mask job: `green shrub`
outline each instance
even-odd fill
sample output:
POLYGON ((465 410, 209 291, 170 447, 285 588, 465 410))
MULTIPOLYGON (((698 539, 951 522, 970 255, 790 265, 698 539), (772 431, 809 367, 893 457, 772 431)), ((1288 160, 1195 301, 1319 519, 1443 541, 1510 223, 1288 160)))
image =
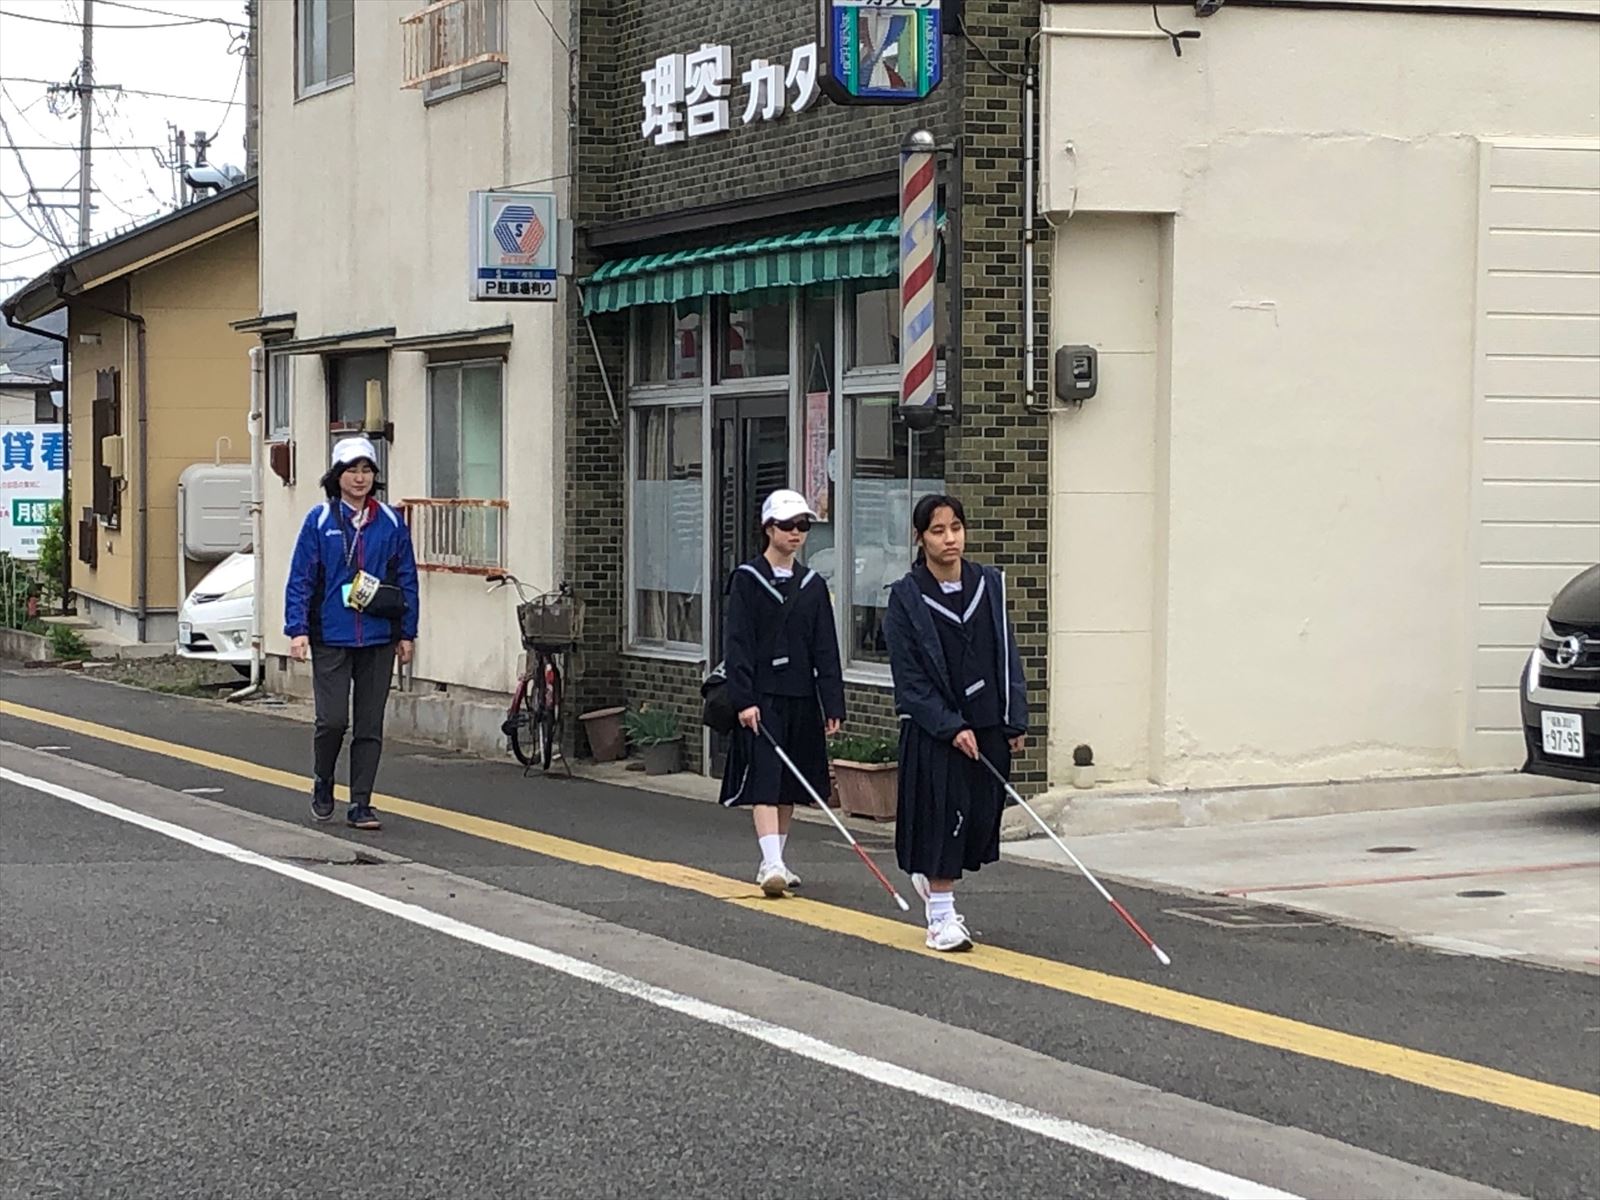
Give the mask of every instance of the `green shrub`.
POLYGON ((64 625, 56 624, 51 626, 48 636, 54 658, 65 660, 80 660, 89 657, 89 645, 74 629, 64 625))
POLYGON ((630 710, 624 714, 624 725, 630 742, 637 747, 648 747, 673 741, 679 737, 678 716, 673 712, 666 709, 643 706, 638 710, 630 710))
POLYGON ((889 738, 876 735, 856 735, 837 736, 830 742, 830 757, 835 761, 869 764, 880 764, 896 762, 898 754, 898 744, 889 738))
POLYGON ((57 503, 51 506, 47 526, 39 545, 39 556, 36 564, 39 583, 44 597, 54 599, 59 598, 65 548, 63 521, 63 504, 57 503))

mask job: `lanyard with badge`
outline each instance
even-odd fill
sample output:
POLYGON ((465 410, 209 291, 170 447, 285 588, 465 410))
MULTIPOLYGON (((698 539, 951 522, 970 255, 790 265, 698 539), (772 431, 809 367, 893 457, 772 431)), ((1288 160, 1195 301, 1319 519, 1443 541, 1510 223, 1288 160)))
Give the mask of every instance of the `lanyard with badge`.
MULTIPOLYGON (((377 578, 362 570, 358 570, 353 580, 342 585, 341 593, 345 606, 359 611, 365 608, 375 595, 380 582, 377 578)), ((342 556, 344 573, 348 574, 359 547, 367 516, 364 509, 352 515, 351 524, 356 532, 353 541, 345 529, 345 520, 341 505, 338 524, 342 545, 342 556)))

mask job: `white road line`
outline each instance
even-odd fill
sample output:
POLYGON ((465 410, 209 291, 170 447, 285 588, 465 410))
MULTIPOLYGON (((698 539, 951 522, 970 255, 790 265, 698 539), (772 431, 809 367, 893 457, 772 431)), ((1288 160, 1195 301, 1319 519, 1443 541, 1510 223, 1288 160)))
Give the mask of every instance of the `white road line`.
POLYGON ((54 783, 0 768, 0 779, 60 799, 246 865, 255 866, 448 936, 520 959, 770 1045, 790 1053, 914 1095, 998 1121, 1222 1200, 1302 1200, 1294 1194, 1219 1171, 1115 1134, 839 1047, 801 1032, 663 988, 611 970, 302 868, 54 783))

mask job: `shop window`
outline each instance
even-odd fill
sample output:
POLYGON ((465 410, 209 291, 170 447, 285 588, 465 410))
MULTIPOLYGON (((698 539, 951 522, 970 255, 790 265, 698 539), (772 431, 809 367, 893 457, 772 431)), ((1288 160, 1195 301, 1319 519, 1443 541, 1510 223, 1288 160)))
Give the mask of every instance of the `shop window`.
POLYGON ((912 561, 911 517, 917 498, 945 489, 945 432, 943 427, 915 434, 896 418, 897 397, 875 396, 850 399, 852 434, 850 552, 853 566, 846 637, 849 662, 887 664, 888 655, 882 629, 890 585, 906 573, 912 561))
POLYGON ((701 406, 663 405, 633 408, 630 528, 630 584, 632 592, 632 641, 637 644, 699 650, 702 643, 702 610, 705 520, 701 406))
POLYGON ((354 79, 354 0, 296 0, 296 28, 299 95, 303 97, 327 90, 354 79))
MULTIPOLYGON (((855 368, 898 367, 899 361, 901 312, 898 286, 852 285, 847 291, 850 320, 850 367, 855 368)), ((949 339, 949 287, 942 280, 935 285, 935 345, 938 360, 943 362, 949 339)))
POLYGON ((287 353, 270 354, 268 361, 268 407, 267 440, 287 440, 292 437, 293 419, 292 396, 293 390, 294 357, 287 353))
POLYGON ((700 382, 702 375, 703 335, 702 302, 686 301, 673 305, 655 305, 637 309, 634 343, 634 383, 641 384, 700 382))
POLYGON ((388 358, 386 352, 328 356, 325 360, 330 428, 335 434, 365 431, 381 432, 385 419, 388 358), (372 405, 369 409, 369 382, 378 384, 372 396, 372 405))
POLYGON ((743 296, 719 302, 716 310, 721 314, 719 381, 728 381, 788 375, 789 371, 790 302, 788 292, 774 292, 757 297, 743 296))

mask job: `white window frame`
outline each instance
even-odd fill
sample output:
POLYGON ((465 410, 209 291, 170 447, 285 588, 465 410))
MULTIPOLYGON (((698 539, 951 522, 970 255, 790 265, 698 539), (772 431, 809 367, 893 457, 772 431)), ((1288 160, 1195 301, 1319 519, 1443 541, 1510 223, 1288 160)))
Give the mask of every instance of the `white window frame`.
POLYGON ((356 11, 360 6, 358 0, 352 0, 351 17, 351 63, 348 71, 338 75, 329 74, 327 62, 329 37, 328 0, 295 0, 295 33, 294 60, 297 99, 305 99, 347 86, 355 80, 355 33, 356 11), (308 79, 308 57, 315 57, 315 38, 320 35, 324 76, 320 79, 308 79), (321 20, 314 15, 320 12, 321 20))
MULTIPOLYGON (((424 105, 432 105, 462 95, 504 83, 506 76, 506 64, 497 60, 455 70, 446 75, 427 80, 422 84, 421 91, 424 105)), ((497 14, 498 36, 490 49, 502 55, 506 53, 507 37, 507 0, 483 0, 486 7, 492 3, 497 14)))
POLYGON ((714 502, 709 471, 709 413, 703 383, 690 388, 657 386, 630 394, 625 425, 627 436, 625 462, 627 500, 625 504, 625 583, 626 591, 624 645, 631 654, 678 661, 703 662, 709 633, 711 538, 709 534, 710 504, 703 504, 701 522, 702 555, 701 630, 697 642, 646 639, 639 636, 639 589, 635 583, 637 575, 634 553, 634 505, 632 497, 638 470, 638 415, 656 410, 698 410, 701 416, 701 463, 703 492, 708 502, 714 502))
MULTIPOLYGON (((789 480, 800 480, 803 465, 804 396, 801 288, 790 288, 789 370, 786 375, 760 376, 722 382, 715 378, 721 355, 721 316, 717 308, 728 298, 708 295, 702 321, 701 379, 639 383, 642 322, 637 308, 630 310, 627 344, 627 402, 625 466, 628 496, 625 506, 624 643, 626 653, 642 657, 704 663, 720 657, 711 643, 712 612, 708 594, 702 597, 702 629, 699 643, 642 641, 635 635, 638 628, 632 532, 632 490, 637 468, 637 432, 634 411, 654 407, 702 407, 702 468, 706 485, 702 535, 703 578, 716 587, 715 481, 711 479, 714 401, 719 397, 781 393, 788 397, 790 432, 789 480)), ((841 573, 831 587, 844 679, 854 684, 886 688, 892 681, 888 664, 852 659, 852 601, 854 580, 842 577, 847 563, 853 572, 853 484, 854 438, 853 403, 864 396, 899 395, 900 367, 896 364, 859 368, 849 366, 854 346, 853 306, 847 303, 852 280, 834 284, 834 384, 830 410, 835 449, 841 468, 835 487, 835 554, 841 573)), ((936 391, 945 389, 945 363, 936 365, 936 391)), ((907 529, 908 553, 912 533, 907 529)))
POLYGON ((267 416, 266 441, 287 441, 292 439, 294 426, 294 388, 295 356, 289 352, 268 352, 267 376, 267 416))

